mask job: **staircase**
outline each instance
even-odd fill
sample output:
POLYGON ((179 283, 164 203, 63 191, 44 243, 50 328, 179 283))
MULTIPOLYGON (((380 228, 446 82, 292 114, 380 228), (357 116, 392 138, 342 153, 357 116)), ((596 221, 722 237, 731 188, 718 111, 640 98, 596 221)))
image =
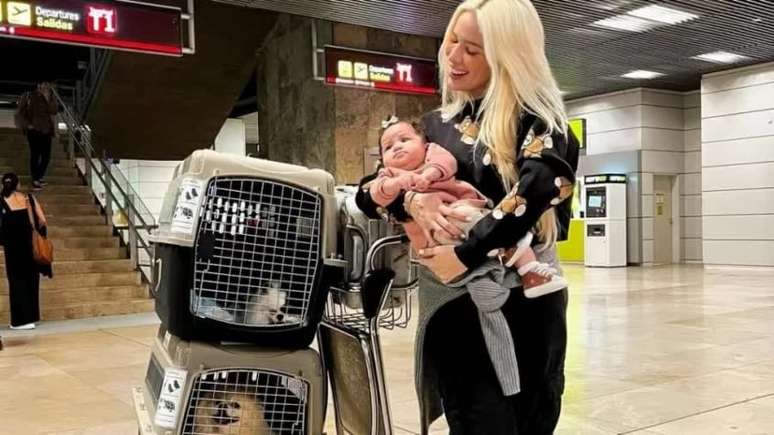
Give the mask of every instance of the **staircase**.
MULTIPOLYGON (((61 145, 56 142, 52 147, 52 158, 46 178, 49 185, 43 190, 35 193, 47 216, 49 237, 55 245, 54 279, 40 278, 41 320, 61 320, 153 311, 153 302, 146 286, 142 284, 140 274, 133 269, 125 248, 121 246, 119 238, 113 235, 113 228, 105 224, 105 219, 90 190, 71 166, 61 145)), ((28 162, 29 154, 25 138, 16 130, 0 129, 0 173, 15 172, 20 176, 22 190, 26 191, 30 186, 28 162)), ((9 322, 9 305, 4 253, 0 257, 0 324, 9 322)))

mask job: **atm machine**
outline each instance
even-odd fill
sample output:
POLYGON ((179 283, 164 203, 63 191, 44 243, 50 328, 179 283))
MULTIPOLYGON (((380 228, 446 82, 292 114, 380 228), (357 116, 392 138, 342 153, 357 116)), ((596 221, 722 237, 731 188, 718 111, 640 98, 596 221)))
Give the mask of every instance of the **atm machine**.
POLYGON ((584 177, 585 205, 585 265, 597 267, 618 267, 627 265, 627 232, 626 175, 612 174, 598 174, 584 177))

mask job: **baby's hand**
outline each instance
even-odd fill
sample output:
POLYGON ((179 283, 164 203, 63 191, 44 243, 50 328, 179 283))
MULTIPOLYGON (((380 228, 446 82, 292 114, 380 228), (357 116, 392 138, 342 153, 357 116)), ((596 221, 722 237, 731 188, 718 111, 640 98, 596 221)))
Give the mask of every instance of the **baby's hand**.
POLYGON ((397 177, 399 183, 403 190, 409 190, 413 188, 414 183, 415 179, 415 175, 411 173, 404 173, 397 177))
POLYGON ((419 191, 420 192, 427 191, 431 183, 431 181, 424 177, 420 175, 414 176, 413 190, 419 191))

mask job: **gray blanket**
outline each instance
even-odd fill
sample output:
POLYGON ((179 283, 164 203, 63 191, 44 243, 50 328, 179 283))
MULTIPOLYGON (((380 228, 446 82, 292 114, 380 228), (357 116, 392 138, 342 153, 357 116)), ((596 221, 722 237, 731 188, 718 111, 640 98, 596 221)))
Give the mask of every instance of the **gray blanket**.
POLYGON ((507 268, 498 261, 492 260, 465 275, 459 280, 449 284, 450 287, 465 287, 470 295, 472 300, 477 307, 482 330, 489 355, 505 397, 517 394, 520 390, 520 380, 514 342, 510 328, 501 309, 508 299, 511 289, 520 286, 519 275, 511 268, 507 268))

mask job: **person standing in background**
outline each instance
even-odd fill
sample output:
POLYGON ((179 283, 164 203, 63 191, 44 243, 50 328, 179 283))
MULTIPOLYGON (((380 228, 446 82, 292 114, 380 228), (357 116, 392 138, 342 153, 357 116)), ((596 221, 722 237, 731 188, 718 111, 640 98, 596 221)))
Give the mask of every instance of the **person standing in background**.
POLYGON ((10 303, 10 328, 23 330, 34 329, 40 318, 39 295, 40 274, 53 277, 51 265, 42 266, 35 261, 33 252, 32 239, 33 226, 44 237, 47 232, 47 223, 43 209, 31 194, 26 194, 19 191, 19 179, 13 172, 2 175, 2 187, 0 205, 0 240, 3 246, 10 303))
POLYGON ((31 185, 34 190, 41 190, 45 185, 44 177, 47 170, 51 155, 51 148, 52 140, 56 133, 54 118, 58 111, 58 106, 51 82, 44 81, 38 84, 36 89, 20 99, 20 105, 18 109, 20 116, 23 120, 23 129, 26 134, 30 149, 30 165, 31 185))

